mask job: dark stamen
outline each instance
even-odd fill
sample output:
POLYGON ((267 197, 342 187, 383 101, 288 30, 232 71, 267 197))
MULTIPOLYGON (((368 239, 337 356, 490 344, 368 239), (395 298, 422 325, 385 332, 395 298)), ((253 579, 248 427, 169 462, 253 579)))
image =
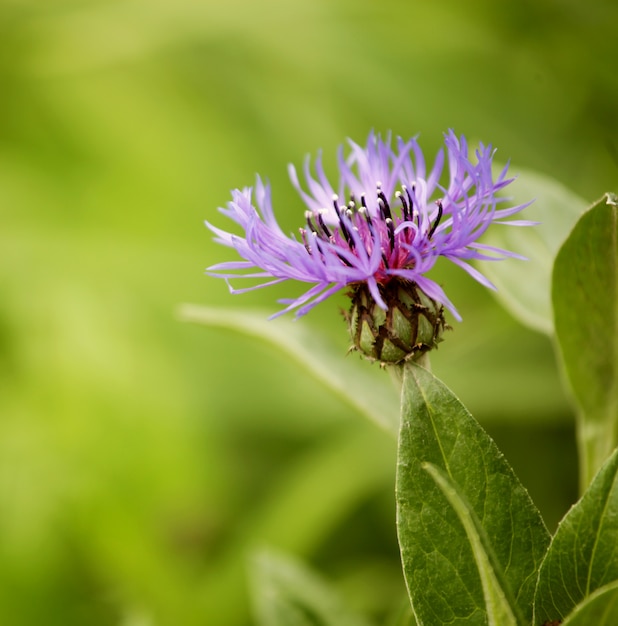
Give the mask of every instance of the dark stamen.
POLYGON ((311 255, 312 251, 311 247, 308 242, 306 229, 300 228, 299 227, 299 231, 305 248, 309 255, 311 255))
POLYGON ((428 234, 427 239, 431 239, 437 228, 442 217, 443 213, 443 206, 441 201, 437 199, 436 204, 438 208, 438 213, 436 218, 428 234))
POLYGON ((395 244, 395 236, 393 220, 391 218, 387 218, 385 221, 387 226, 390 246, 391 252, 394 248, 395 244))
POLYGON ((414 199, 413 194, 415 190, 415 186, 413 183, 412 188, 412 194, 410 191, 407 187, 405 190, 409 203, 410 207, 409 211, 410 215, 411 222, 416 214, 417 220, 417 224, 420 229, 420 218, 419 213, 414 211, 414 199))
MULTIPOLYGON (((400 201, 402 206, 402 214, 404 221, 408 221, 411 219, 411 215, 408 204, 405 197, 401 192, 397 191, 395 195, 400 201)), ((405 186, 403 188, 405 191, 405 186)))
POLYGON ((314 215, 309 211, 305 211, 306 222, 311 232, 317 234, 318 232, 311 220, 311 217, 314 215))
MULTIPOLYGON (((349 262, 341 252, 338 251, 336 247, 335 248, 335 253, 336 255, 342 263, 348 267, 352 267, 352 263, 349 262)), ((321 239, 317 241, 317 235, 316 237, 316 249, 321 256, 323 253, 321 247, 320 241, 325 241, 321 239)), ((329 242, 325 242, 323 243, 327 243, 329 242)))
POLYGON ((350 248, 354 248, 354 242, 345 224, 344 224, 338 202, 338 198, 335 194, 333 197, 333 205, 338 218, 339 219, 340 229, 343 236, 350 248))
POLYGON ((325 223, 321 212, 317 212, 317 220, 321 229, 322 229, 323 234, 325 234, 328 239, 330 239, 332 235, 329 229, 325 223))
POLYGON ((352 265, 341 253, 337 252, 337 256, 346 266, 351 267, 352 267, 352 265))
POLYGON ((389 218, 392 219, 392 215, 391 213, 389 204, 387 199, 381 188, 378 188, 378 197, 382 202, 384 216, 384 220, 389 218))
POLYGON ((373 225, 372 219, 366 206, 364 206, 359 209, 359 213, 364 217, 367 223, 371 228, 373 225))

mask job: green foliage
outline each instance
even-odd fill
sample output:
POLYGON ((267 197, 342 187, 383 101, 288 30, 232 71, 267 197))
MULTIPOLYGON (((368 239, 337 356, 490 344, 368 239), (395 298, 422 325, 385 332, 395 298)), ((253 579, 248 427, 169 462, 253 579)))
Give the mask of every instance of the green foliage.
POLYGON ((224 327, 265 340, 294 360, 315 377, 319 384, 329 389, 393 436, 397 434, 399 409, 396 389, 390 380, 375 368, 371 372, 364 360, 356 358, 344 358, 345 354, 335 348, 325 335, 306 326, 287 319, 279 320, 275 324, 269 321, 264 311, 251 313, 185 304, 179 311, 180 319, 214 327, 224 327))
MULTIPOLYGON (((423 368, 411 365, 405 369, 402 392, 402 421, 399 442, 396 495, 398 532, 406 581, 416 616, 422 624, 487 624, 484 584, 479 574, 475 553, 491 565, 492 578, 498 581, 505 580, 504 597, 514 597, 518 608, 512 610, 516 615, 518 610, 530 620, 536 571, 549 542, 549 536, 538 511, 493 442, 452 393, 439 381, 423 368), (453 484, 458 502, 466 501, 465 514, 479 519, 466 529, 457 513, 433 478, 423 469, 428 462, 441 469, 453 484), (477 532, 480 523, 482 539, 478 541, 485 555, 469 545, 468 531, 477 532)), ((484 575, 488 572, 483 562, 484 575)))
POLYGON ((482 268, 498 288, 496 295, 509 311, 524 324, 549 335, 553 334, 553 320, 551 298, 551 285, 553 262, 560 247, 586 207, 587 202, 550 177, 518 168, 518 179, 513 185, 513 202, 520 204, 534 200, 533 204, 520 214, 522 218, 538 222, 533 228, 492 228, 488 234, 487 242, 497 247, 516 251, 526 257, 527 262, 486 263, 482 268))
POLYGON ((268 551, 263 551, 254 557, 252 567, 252 582, 255 613, 259 626, 369 626, 370 622, 348 608, 335 591, 324 581, 314 573, 294 559, 268 551))
POLYGON ((491 626, 523 626, 524 621, 512 597, 500 565, 497 561, 482 525, 454 482, 450 480, 447 474, 434 465, 428 463, 423 466, 432 477, 457 515, 465 531, 477 568, 483 591, 487 622, 491 626))
MULTIPOLYGON (((428 151, 435 149, 447 127, 496 145, 499 158, 548 173, 586 197, 611 186, 615 171, 615 3, 512 3, 502 11, 488 0, 472 5, 451 0, 411 4, 349 0, 196 2, 192 0, 8 0, 0 3, 0 231, 2 304, 0 320, 0 623, 15 626, 246 625, 250 619, 245 566, 247 553, 265 542, 305 558, 320 552, 345 528, 350 539, 346 553, 321 558, 329 577, 353 585, 356 599, 381 598, 369 611, 378 617, 392 611, 388 587, 396 586, 400 572, 389 499, 373 500, 393 487, 393 443, 371 424, 352 419, 356 410, 267 345, 218 328, 196 329, 173 318, 177 302, 276 308, 275 299, 291 295, 283 288, 231 298, 224 285, 203 276, 202 268, 225 259, 201 224, 229 199, 229 188, 251 184, 256 170, 273 182, 275 206, 285 230, 295 232, 303 209, 287 179, 285 165, 323 146, 327 171, 332 171, 334 147, 348 136, 361 141, 371 128, 408 136, 418 133, 428 151), (363 582, 353 576, 361 562, 381 566, 363 582), (356 514, 370 503, 382 527, 356 514)), ((441 345, 433 366, 481 420, 496 430, 508 421, 505 441, 526 463, 544 497, 537 504, 557 519, 569 502, 569 409, 560 391, 549 342, 521 328, 458 271, 438 275, 466 319, 441 345), (528 440, 552 442, 528 464, 528 440)), ((339 336, 343 363, 345 331, 335 302, 296 324, 339 336)), ((359 362, 375 379, 385 373, 359 362)))
POLYGON ((568 378, 580 410, 579 433, 581 462, 581 483, 584 488, 607 457, 618 444, 618 208, 612 195, 608 194, 588 210, 578 222, 556 258, 553 276, 552 294, 554 309, 556 333, 568 378))
POLYGON ((578 605, 562 624, 562 626, 614 626, 618 621, 618 583, 613 583, 594 592, 578 605))
MULTIPOLYGON (((540 569, 535 601, 535 619, 540 622, 566 617, 578 605, 594 593, 618 581, 618 451, 616 451, 602 468, 579 502, 572 508, 561 523, 540 569)), ((601 600, 594 600, 594 607, 610 606, 609 601, 613 596, 613 592, 601 600)))

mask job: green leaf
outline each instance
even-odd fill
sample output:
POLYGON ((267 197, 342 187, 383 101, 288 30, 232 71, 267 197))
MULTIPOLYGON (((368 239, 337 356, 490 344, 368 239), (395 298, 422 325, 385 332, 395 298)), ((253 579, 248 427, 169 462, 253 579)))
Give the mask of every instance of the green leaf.
POLYGON ((535 600, 535 623, 566 617, 577 605, 598 589, 618 580, 618 451, 616 451, 605 464, 581 499, 569 512, 560 524, 540 569, 535 600))
POLYGON ((381 427, 393 434, 397 434, 399 409, 396 389, 389 377, 373 368, 367 367, 367 363, 357 358, 344 358, 345 354, 328 343, 327 338, 323 333, 314 331, 309 325, 279 318, 276 322, 267 320, 268 314, 263 312, 241 313, 236 310, 222 309, 186 304, 179 309, 179 317, 183 320, 211 326, 228 328, 266 341, 276 346, 307 370, 319 381, 381 427))
POLYGON ((498 564, 504 571, 504 579, 525 619, 531 618, 536 572, 550 539, 539 513, 495 444, 449 389, 429 372, 411 363, 405 370, 402 393, 402 419, 399 442, 396 495, 399 539, 406 582, 417 620, 425 626, 448 624, 487 624, 488 620, 482 583, 467 533, 458 516, 434 481, 423 468, 428 462, 444 471, 477 517, 498 564))
POLYGON ((607 194, 583 215, 562 247, 555 261, 552 291, 556 333, 569 381, 580 410, 579 438, 581 457, 581 482, 584 489, 601 465, 618 443, 618 207, 614 196, 607 194))
POLYGON ((534 199, 534 203, 523 212, 522 218, 540 222, 537 226, 521 228, 504 226, 490 229, 485 240, 488 244, 515 251, 527 257, 527 261, 510 260, 506 262, 484 263, 481 270, 498 288, 496 295, 511 314, 527 326, 548 334, 553 333, 553 319, 550 295, 552 265, 557 252, 588 203, 553 179, 537 173, 518 168, 518 180, 509 187, 509 193, 513 192, 513 204, 524 203, 534 199))
POLYGON ((497 562, 483 528, 457 486, 441 469, 429 463, 422 465, 434 480, 455 511, 465 531, 474 556, 483 589, 488 625, 493 626, 523 626, 524 622, 511 596, 510 589, 504 583, 504 575, 500 566, 497 562))
POLYGON ((618 623, 618 582, 602 588, 591 595, 574 609, 574 610, 562 624, 562 626, 616 626, 618 623))
POLYGON ((323 580, 299 562, 287 556, 269 551, 265 551, 256 555, 252 564, 252 592, 255 616, 260 626, 369 626, 369 622, 346 607, 335 591, 323 580))

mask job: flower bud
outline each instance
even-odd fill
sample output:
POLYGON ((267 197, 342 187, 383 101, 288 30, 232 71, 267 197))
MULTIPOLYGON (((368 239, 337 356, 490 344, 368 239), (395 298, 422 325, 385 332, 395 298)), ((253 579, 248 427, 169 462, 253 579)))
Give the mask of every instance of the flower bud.
POLYGON ((376 303, 365 283, 355 285, 349 294, 352 300, 350 311, 346 316, 353 345, 351 349, 360 351, 369 360, 380 361, 383 365, 400 363, 407 360, 418 360, 422 355, 436 347, 441 340, 444 329, 448 327, 444 318, 442 305, 429 297, 413 282, 397 278, 384 285, 379 285, 380 294, 387 306, 386 311, 376 303))

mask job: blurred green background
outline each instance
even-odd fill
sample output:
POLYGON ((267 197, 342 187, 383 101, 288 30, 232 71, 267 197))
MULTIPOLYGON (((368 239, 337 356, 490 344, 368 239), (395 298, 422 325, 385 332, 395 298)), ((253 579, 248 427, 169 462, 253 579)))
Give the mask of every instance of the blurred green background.
MULTIPOLYGON (((330 578, 352 605, 381 620, 403 597, 394 526, 394 442, 266 344, 224 331, 179 323, 174 312, 180 302, 276 310, 275 298, 290 295, 293 285, 231 298, 223 282, 203 275, 204 267, 232 256, 212 242, 203 219, 228 227, 215 210, 227 202, 231 188, 252 184, 256 171, 272 181, 276 210, 286 230, 294 230, 303 209, 287 180, 286 165, 322 148, 331 174, 336 146, 347 137, 363 142, 369 130, 419 136, 426 153, 435 153, 447 128, 498 147, 497 159, 549 174, 591 201, 618 185, 618 134, 615 32, 618 10, 615 1, 401 2, 394 0, 229 0, 225 3, 206 0, 4 0, 0 5, 0 286, 0 623, 4 625, 242 625, 251 623, 246 561, 256 547, 273 546, 299 556, 330 578)), ((522 327, 463 272, 443 267, 437 273, 464 317, 434 357, 434 370, 462 399, 501 445, 552 528, 576 496, 576 464, 572 418, 549 339, 522 327)), ((345 331, 336 297, 299 322, 331 335, 345 357, 345 331)))

